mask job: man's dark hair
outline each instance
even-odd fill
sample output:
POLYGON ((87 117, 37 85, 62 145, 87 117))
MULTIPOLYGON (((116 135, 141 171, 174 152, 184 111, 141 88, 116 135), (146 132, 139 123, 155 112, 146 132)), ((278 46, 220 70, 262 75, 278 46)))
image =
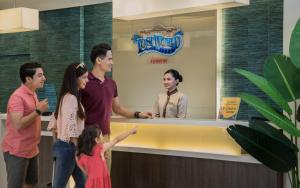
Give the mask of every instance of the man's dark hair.
POLYGON ((19 72, 20 78, 23 84, 24 83, 26 82, 26 77, 31 77, 32 79, 36 72, 37 67, 38 68, 42 68, 41 64, 40 64, 36 62, 30 62, 23 64, 20 68, 19 72))
POLYGON ((109 44, 105 43, 99 43, 101 44, 95 45, 92 49, 92 50, 90 54, 90 59, 94 66, 97 57, 98 57, 102 58, 106 56, 107 52, 107 51, 111 51, 111 46, 109 44))

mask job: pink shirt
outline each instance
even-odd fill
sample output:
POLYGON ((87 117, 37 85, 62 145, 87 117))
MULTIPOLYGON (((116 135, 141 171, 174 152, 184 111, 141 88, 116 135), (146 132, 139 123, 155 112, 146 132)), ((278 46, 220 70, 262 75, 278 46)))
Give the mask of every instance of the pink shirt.
POLYGON ((69 142, 71 137, 76 138, 78 138, 82 132, 84 128, 84 119, 80 119, 77 115, 78 107, 77 99, 74 95, 68 94, 66 94, 63 98, 58 114, 57 120, 55 120, 54 116, 52 117, 47 129, 49 130, 54 129, 56 129, 57 133, 57 138, 64 141, 69 142))
POLYGON ((2 148, 4 152, 8 152, 13 155, 20 157, 29 158, 36 156, 39 152, 38 145, 40 141, 41 125, 41 120, 39 116, 36 117, 33 123, 25 128, 17 129, 12 124, 10 117, 10 113, 15 112, 22 113, 23 117, 28 115, 36 110, 36 104, 40 101, 38 101, 36 93, 31 91, 29 88, 22 84, 10 97, 8 102, 7 109, 6 134, 5 132, 2 144, 2 148))
POLYGON ((86 171, 87 175, 87 179, 86 181, 85 188, 111 188, 111 181, 108 169, 107 170, 106 160, 102 157, 103 149, 103 145, 101 144, 97 144, 93 147, 92 151, 91 156, 85 154, 81 154, 78 161, 78 165, 81 167, 86 171))

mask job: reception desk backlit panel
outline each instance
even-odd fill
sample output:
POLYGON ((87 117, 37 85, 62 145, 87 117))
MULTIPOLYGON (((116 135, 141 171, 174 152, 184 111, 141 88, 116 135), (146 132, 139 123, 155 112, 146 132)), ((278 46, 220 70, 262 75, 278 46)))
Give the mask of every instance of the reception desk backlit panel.
POLYGON ((122 132, 128 130, 133 127, 137 125, 138 127, 138 133, 130 137, 118 144, 118 146, 153 149, 168 150, 184 151, 205 153, 216 154, 221 154, 239 156, 241 155, 241 149, 239 145, 232 139, 226 131, 226 126, 223 127, 219 126, 184 125, 160 124, 153 124, 133 123, 111 122, 112 139, 117 135, 122 132))

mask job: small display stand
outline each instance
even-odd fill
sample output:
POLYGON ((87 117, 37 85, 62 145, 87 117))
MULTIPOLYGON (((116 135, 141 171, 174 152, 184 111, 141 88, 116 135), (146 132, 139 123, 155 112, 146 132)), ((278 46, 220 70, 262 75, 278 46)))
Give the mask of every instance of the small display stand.
POLYGON ((222 99, 220 108, 219 112, 218 119, 232 120, 236 120, 237 115, 238 113, 241 100, 241 98, 237 97, 223 97, 222 99))

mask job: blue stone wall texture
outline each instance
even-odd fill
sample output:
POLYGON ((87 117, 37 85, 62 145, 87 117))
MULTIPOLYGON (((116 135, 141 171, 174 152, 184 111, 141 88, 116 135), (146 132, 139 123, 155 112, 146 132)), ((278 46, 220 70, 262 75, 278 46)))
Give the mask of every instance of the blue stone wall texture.
MULTIPOLYGON (((250 93, 262 98, 270 104, 273 105, 267 96, 248 81, 233 71, 233 68, 241 68, 258 74, 263 75, 263 68, 265 60, 269 55, 277 53, 282 53, 283 49, 283 0, 251 0, 250 6, 241 7, 226 9, 223 12, 223 25, 222 62, 223 64, 221 73, 222 77, 221 96, 226 97, 235 97, 241 92, 245 92, 250 93)), ((241 119, 246 120, 253 116, 260 116, 253 108, 242 102, 237 119, 241 119)))

